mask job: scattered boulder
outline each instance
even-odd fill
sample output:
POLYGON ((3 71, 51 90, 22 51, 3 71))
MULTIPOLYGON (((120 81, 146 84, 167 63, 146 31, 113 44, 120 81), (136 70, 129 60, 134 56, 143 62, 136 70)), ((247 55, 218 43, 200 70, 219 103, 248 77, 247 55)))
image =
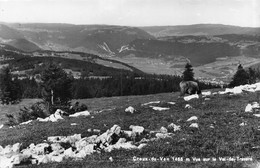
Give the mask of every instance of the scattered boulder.
POLYGON ((193 123, 188 127, 197 128, 199 127, 198 124, 198 123, 193 123))
POLYGON ((141 134, 144 132, 144 127, 140 126, 129 125, 131 126, 128 128, 132 129, 132 132, 140 135, 141 134))
POLYGON ((43 119, 44 118, 37 118, 38 121, 42 122, 46 122, 51 121, 52 122, 56 122, 61 119, 63 119, 62 116, 65 112, 59 109, 57 109, 55 113, 51 115, 50 116, 43 119))
POLYGON ((161 127, 160 130, 160 132, 164 134, 167 133, 168 133, 168 132, 167 128, 163 127, 161 127))
POLYGON ((255 109, 260 108, 260 106, 258 102, 253 102, 252 104, 252 108, 255 109))
POLYGON ((75 156, 75 151, 74 153, 72 147, 69 148, 64 151, 64 155, 66 158, 70 158, 68 157, 74 158, 75 156))
POLYGON ((130 138, 134 138, 136 135, 134 132, 126 130, 122 130, 122 135, 123 133, 125 137, 130 138))
MULTIPOLYGON (((37 164, 53 162, 60 162, 67 158, 81 159, 93 153, 98 152, 102 149, 107 152, 111 152, 112 150, 121 148, 126 149, 140 149, 147 145, 144 141, 139 141, 137 146, 133 141, 129 141, 124 136, 126 135, 131 138, 144 133, 144 127, 131 125, 130 127, 133 131, 123 131, 119 125, 115 125, 109 129, 101 135, 94 135, 87 137, 81 138, 81 134, 77 134, 69 136, 52 136, 47 138, 48 142, 49 143, 31 144, 26 148, 20 151, 21 144, 18 143, 13 145, 9 145, 4 148, 0 145, 0 167, 5 164, 10 167, 16 164, 18 165, 24 162, 28 163, 37 164)), ((147 142, 155 140, 159 138, 165 138, 170 137, 175 134, 168 133, 167 128, 161 126, 160 132, 156 134, 156 138, 147 139, 147 142)))
POLYGON ((254 116, 259 117, 260 117, 260 114, 253 114, 254 116))
POLYGON ((106 152, 110 152, 115 149, 121 149, 119 148, 128 149, 138 149, 138 147, 134 145, 133 145, 131 141, 123 143, 116 143, 115 145, 111 145, 106 148, 105 149, 106 152))
POLYGON ((213 124, 212 124, 208 127, 212 128, 215 128, 213 124))
POLYGON ((64 148, 58 143, 54 143, 50 145, 53 152, 51 153, 54 155, 58 155, 64 152, 64 148))
POLYGON ((29 144, 31 145, 27 148, 23 150, 22 151, 23 154, 28 155, 41 155, 46 154, 44 153, 48 150, 46 150, 49 146, 49 144, 47 143, 39 143, 41 144, 37 144, 35 147, 35 144, 29 144))
POLYGON ((79 112, 69 115, 69 117, 73 117, 86 116, 90 116, 90 112, 86 110, 86 111, 79 112))
POLYGON ((171 108, 163 107, 149 106, 152 107, 153 110, 160 111, 169 110, 171 108))
POLYGON ((155 136, 160 139, 169 138, 173 137, 171 136, 175 134, 170 133, 156 133, 156 135, 155 136))
POLYGON ((129 106, 129 107, 125 109, 126 114, 127 113, 131 113, 132 114, 137 111, 131 106, 129 106))
POLYGON ((256 83, 254 84, 249 85, 247 84, 248 85, 243 85, 237 86, 233 88, 226 88, 225 91, 221 91, 217 93, 221 94, 240 94, 244 92, 244 91, 247 92, 255 92, 260 90, 260 83, 256 83))
POLYGON ((93 132, 96 133, 100 133, 102 131, 98 129, 93 129, 93 132))
POLYGON ((248 104, 245 109, 245 112, 253 112, 253 109, 251 104, 248 104))
POLYGON ((78 141, 75 142, 75 146, 77 150, 80 150, 85 146, 89 144, 94 144, 95 143, 98 136, 96 135, 91 135, 93 136, 83 138, 78 141))
POLYGON ((81 138, 81 134, 75 134, 71 136, 54 136, 48 137, 48 141, 50 142, 57 143, 63 142, 64 143, 69 143, 74 144, 75 142, 80 140, 81 138))
POLYGON ((96 142, 97 144, 101 145, 100 148, 103 148, 104 145, 105 147, 111 144, 114 144, 119 138, 119 136, 121 132, 121 127, 117 125, 114 125, 113 127, 109 129, 104 133, 97 137, 96 142))
POLYGON ((198 117, 197 116, 194 116, 190 117, 188 120, 187 118, 187 122, 195 120, 198 120, 198 117))
POLYGON ((142 106, 145 106, 151 104, 159 104, 161 102, 159 101, 153 101, 151 102, 150 102, 142 104, 142 106))
POLYGON ((28 121, 20 123, 19 125, 26 125, 32 122, 32 120, 28 120, 28 121))
POLYGON ((169 126, 168 124, 168 128, 173 129, 174 132, 181 130, 181 126, 176 125, 173 123, 172 122, 169 126))
POLYGON ((207 92, 202 92, 202 95, 205 96, 210 96, 211 95, 211 91, 205 91, 207 92))
MULTIPOLYGON (((97 145, 93 144, 89 144, 85 146, 80 150, 79 151, 76 155, 77 158, 83 158, 87 156, 85 155, 89 155, 95 152, 95 146, 97 145)), ((73 153, 72 155, 74 155, 73 153)))
POLYGON ((248 124, 245 122, 243 122, 238 125, 240 126, 246 126, 248 124))
POLYGON ((193 107, 191 105, 187 104, 186 103, 185 108, 191 109, 193 107))
POLYGON ((168 102, 168 104, 175 105, 177 103, 173 102, 168 102))
POLYGON ((260 106, 258 102, 254 102, 251 104, 247 104, 246 109, 245 107, 245 112, 252 112, 256 110, 259 110, 260 106))
POLYGON ((1 145, 0 148, 0 155, 10 154, 14 153, 18 153, 20 149, 21 145, 20 143, 16 143, 13 145, 7 145, 4 149, 1 145))
POLYGON ((185 101, 189 101, 189 100, 197 98, 196 99, 200 98, 199 97, 199 95, 197 94, 192 94, 194 95, 185 96, 184 99, 185 101))
POLYGON ((109 157, 109 159, 112 163, 113 162, 113 158, 111 157, 109 157))
POLYGON ((136 148, 141 149, 147 145, 146 143, 142 143, 136 148))

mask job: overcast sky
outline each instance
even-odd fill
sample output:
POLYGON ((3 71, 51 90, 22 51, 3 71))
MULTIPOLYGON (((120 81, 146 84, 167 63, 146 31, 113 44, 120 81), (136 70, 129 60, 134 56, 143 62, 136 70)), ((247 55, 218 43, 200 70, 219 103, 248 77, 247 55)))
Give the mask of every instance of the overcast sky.
POLYGON ((0 0, 0 21, 9 22, 30 22, 53 23, 91 24, 106 24, 121 25, 138 26, 173 25, 185 25, 203 23, 215 23, 233 25, 248 27, 260 27, 260 0, 0 0))

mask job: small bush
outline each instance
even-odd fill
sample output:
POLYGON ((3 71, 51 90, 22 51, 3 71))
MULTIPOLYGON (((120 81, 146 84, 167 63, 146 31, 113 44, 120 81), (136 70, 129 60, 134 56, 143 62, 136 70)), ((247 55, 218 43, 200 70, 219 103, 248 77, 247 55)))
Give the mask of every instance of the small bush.
POLYGON ((30 107, 29 108, 25 107, 21 108, 19 114, 18 112, 18 116, 17 119, 19 123, 24 122, 30 120, 37 119, 38 117, 43 118, 47 117, 48 115, 49 117, 49 113, 47 109, 48 109, 46 105, 42 102, 38 102, 34 104, 30 107))
POLYGON ((18 124, 17 121, 13 115, 9 114, 5 114, 5 115, 7 118, 7 123, 6 121, 4 125, 11 126, 17 125, 18 124))
POLYGON ((75 104, 70 107, 68 111, 70 114, 76 113, 77 112, 84 111, 88 109, 87 105, 83 104, 85 103, 80 104, 79 102, 75 102, 75 104))

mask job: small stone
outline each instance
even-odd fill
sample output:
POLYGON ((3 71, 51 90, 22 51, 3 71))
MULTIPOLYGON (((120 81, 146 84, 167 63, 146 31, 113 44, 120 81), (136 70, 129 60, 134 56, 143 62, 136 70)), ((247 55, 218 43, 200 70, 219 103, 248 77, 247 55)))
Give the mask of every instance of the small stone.
POLYGON ((167 133, 168 131, 165 127, 161 127, 160 130, 161 133, 167 133))

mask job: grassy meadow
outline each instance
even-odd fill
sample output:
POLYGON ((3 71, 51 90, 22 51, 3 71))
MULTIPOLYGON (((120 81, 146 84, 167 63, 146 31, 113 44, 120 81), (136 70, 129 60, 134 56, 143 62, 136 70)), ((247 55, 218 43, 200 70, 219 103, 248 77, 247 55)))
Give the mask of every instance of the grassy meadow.
MULTIPOLYGON (((3 127, 0 131, 0 145, 4 146, 18 142, 22 143, 22 149, 33 143, 37 144, 43 142, 50 136, 81 134, 83 138, 95 134, 101 134, 111 127, 115 124, 119 125, 123 130, 130 130, 129 125, 136 125, 143 126, 148 134, 142 136, 137 142, 143 138, 148 139, 152 137, 150 131, 158 131, 163 126, 168 128, 168 132, 175 134, 171 137, 148 142, 146 146, 140 150, 125 150, 121 149, 108 152, 95 153, 86 157, 82 160, 73 160, 69 159, 60 163, 52 163, 37 165, 20 165, 19 167, 113 167, 175 167, 179 168, 194 167, 198 168, 227 167, 255 167, 259 166, 258 162, 260 150, 260 136, 259 123, 260 119, 252 114, 260 113, 257 110, 252 113, 246 113, 245 108, 248 103, 259 102, 258 97, 256 93, 245 93, 238 95, 212 95, 198 99, 193 99, 187 102, 178 97, 179 93, 164 93, 160 94, 141 96, 131 96, 77 100, 88 105, 91 116, 74 118, 65 117, 57 122, 42 122, 34 121, 27 125, 20 125, 13 128, 3 127), (129 106, 132 106, 138 111, 133 114, 128 114, 123 111, 129 106), (181 130, 175 132, 167 126, 172 123, 181 126, 181 130), (149 106, 169 107, 169 110, 159 111, 154 110, 149 106), (199 120, 193 121, 186 121, 193 116, 197 116, 199 120), (160 103, 145 105, 142 103, 147 103, 152 101, 160 101, 160 103), (198 124, 198 128, 189 127, 194 122, 198 124), (100 133, 88 130, 90 129, 100 129, 100 133), (186 104, 190 104, 191 108, 185 108, 186 104), (247 161, 242 161, 243 158, 251 158, 247 161), (108 158, 113 157, 113 162, 108 158), (171 104, 168 102, 174 102, 177 104, 171 104), (78 124, 72 126, 71 123, 78 124)), ((0 106, 1 116, 5 113, 14 113, 21 105, 30 104, 37 100, 23 100, 20 105, 0 106)))

